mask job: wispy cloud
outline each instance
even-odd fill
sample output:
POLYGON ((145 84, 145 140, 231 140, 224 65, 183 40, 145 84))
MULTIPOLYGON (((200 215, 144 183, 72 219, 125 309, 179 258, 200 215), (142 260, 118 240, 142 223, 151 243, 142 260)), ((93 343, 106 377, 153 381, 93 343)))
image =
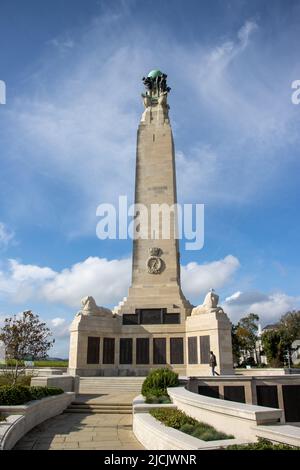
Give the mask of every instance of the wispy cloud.
MULTIPOLYGON (((79 309, 81 298, 87 295, 94 296, 98 304, 104 306, 117 304, 127 294, 131 275, 131 258, 109 260, 104 258, 90 257, 83 261, 76 263, 70 267, 57 272, 48 267, 42 267, 23 264, 15 260, 10 260, 6 271, 0 272, 0 294, 2 298, 14 302, 20 303, 30 300, 36 302, 42 301, 51 304, 63 305, 79 309)), ((200 265, 194 262, 181 267, 183 290, 187 296, 201 303, 203 294, 207 292, 210 287, 221 288, 229 282, 239 267, 239 261, 233 255, 229 255, 223 259, 200 265)), ((52 321, 53 326, 58 327, 63 321, 61 317, 55 317, 52 321)))
POLYGON ((15 235, 14 231, 10 229, 7 225, 2 222, 0 222, 0 249, 6 248, 10 242, 11 243, 14 239, 15 235))
POLYGON ((265 324, 271 321, 277 321, 280 317, 282 315, 291 310, 298 309, 300 308, 300 296, 291 296, 281 292, 276 292, 267 294, 259 291, 245 292, 237 291, 225 299, 224 305, 224 309, 229 313, 232 320, 237 321, 243 316, 249 313, 253 313, 258 314, 262 323, 265 324))
MULTIPOLYGON (((75 210, 67 210, 62 202, 61 209, 64 213, 62 227, 63 233, 80 234, 95 231, 95 209, 101 201, 114 202, 119 194, 133 195, 133 184, 136 130, 142 107, 138 98, 139 77, 155 64, 160 64, 169 74, 171 85, 175 86, 171 96, 171 115, 176 135, 179 124, 185 144, 174 135, 178 153, 178 187, 181 200, 192 199, 215 203, 247 203, 266 190, 265 184, 278 176, 286 162, 276 151, 286 142, 297 138, 289 100, 283 100, 281 86, 284 76, 275 85, 272 75, 272 63, 278 57, 270 57, 270 70, 268 75, 259 55, 260 43, 254 41, 259 25, 253 20, 246 21, 232 38, 221 41, 216 37, 215 42, 204 47, 198 43, 184 49, 176 40, 168 41, 163 30, 158 27, 151 40, 153 48, 149 49, 147 39, 138 25, 129 21, 126 27, 121 13, 108 15, 93 21, 88 30, 75 39, 68 37, 67 43, 72 45, 72 54, 67 53, 63 65, 57 54, 48 55, 45 67, 41 66, 35 77, 36 90, 26 96, 19 96, 10 111, 13 135, 9 135, 10 145, 14 145, 14 157, 25 170, 27 198, 33 200, 32 217, 40 216, 46 207, 48 214, 57 217, 48 196, 54 185, 58 193, 63 192, 62 200, 75 210), (245 79, 249 51, 252 47, 252 68, 258 72, 245 79), (208 136, 202 128, 208 121, 212 125, 208 136), (28 184, 32 178, 36 184, 28 184), (262 81, 261 73, 267 74, 262 81)), ((14 210, 22 211, 24 207, 21 200, 13 201, 14 210)))

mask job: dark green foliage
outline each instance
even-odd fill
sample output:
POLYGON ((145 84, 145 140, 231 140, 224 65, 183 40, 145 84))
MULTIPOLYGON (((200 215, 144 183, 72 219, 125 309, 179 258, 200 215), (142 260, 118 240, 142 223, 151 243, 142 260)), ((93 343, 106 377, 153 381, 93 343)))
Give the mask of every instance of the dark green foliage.
POLYGON ((162 395, 156 396, 158 395, 152 395, 150 392, 146 397, 146 403, 151 404, 167 404, 171 403, 170 397, 167 395, 162 395))
POLYGON ((208 441, 224 439, 230 439, 234 437, 218 431, 214 428, 206 423, 200 422, 188 416, 183 412, 179 410, 175 409, 165 408, 155 408, 157 409, 150 410, 150 414, 157 419, 167 426, 171 427, 187 434, 205 441, 208 441))
POLYGON ((21 405, 26 403, 32 400, 37 400, 45 397, 59 394, 64 393, 62 389, 54 387, 31 387, 19 385, 5 385, 0 387, 0 405, 10 406, 21 405))
POLYGON ((225 448, 227 450, 300 450, 300 447, 294 447, 284 444, 274 444, 266 439, 262 438, 258 438, 258 442, 248 444, 244 445, 232 445, 225 448))
POLYGON ((25 403, 31 400, 31 394, 28 387, 20 385, 10 386, 12 385, 5 385, 0 387, 0 405, 20 405, 25 403))
POLYGON ((168 395, 167 390, 168 387, 174 387, 179 385, 178 374, 166 368, 162 368, 160 369, 156 369, 150 372, 146 378, 142 386, 142 392, 143 396, 153 395, 154 396, 168 395))

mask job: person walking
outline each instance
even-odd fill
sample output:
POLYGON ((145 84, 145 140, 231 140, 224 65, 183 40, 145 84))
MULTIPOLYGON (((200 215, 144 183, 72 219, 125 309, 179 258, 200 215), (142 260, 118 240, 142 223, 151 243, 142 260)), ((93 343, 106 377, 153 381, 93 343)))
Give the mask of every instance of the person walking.
POLYGON ((217 365, 216 357, 213 352, 214 351, 210 351, 210 359, 209 364, 211 368, 212 374, 213 376, 218 375, 219 377, 219 373, 216 372, 215 368, 217 365))

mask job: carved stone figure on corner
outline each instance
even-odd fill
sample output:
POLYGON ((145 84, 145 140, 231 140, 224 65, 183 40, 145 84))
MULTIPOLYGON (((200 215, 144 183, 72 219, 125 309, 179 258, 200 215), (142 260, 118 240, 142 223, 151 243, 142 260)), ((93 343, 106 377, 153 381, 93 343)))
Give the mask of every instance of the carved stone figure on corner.
POLYGON ((111 310, 108 309, 104 307, 97 306, 95 301, 93 297, 91 296, 87 296, 81 299, 81 310, 76 314, 79 315, 110 315, 111 317, 112 313, 111 310))
POLYGON ((214 289, 211 288, 207 294, 206 295, 202 305, 199 305, 192 310, 192 315, 195 315, 208 313, 219 312, 223 312, 223 310, 219 305, 218 307, 219 296, 215 293, 214 289))

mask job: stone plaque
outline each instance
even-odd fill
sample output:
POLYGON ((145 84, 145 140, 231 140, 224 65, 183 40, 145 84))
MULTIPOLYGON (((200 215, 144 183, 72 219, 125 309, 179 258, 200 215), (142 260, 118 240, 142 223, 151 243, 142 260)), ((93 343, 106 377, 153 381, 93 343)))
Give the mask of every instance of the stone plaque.
POLYGON ((98 337, 88 337, 87 356, 87 364, 99 364, 100 343, 100 338, 98 337))
POLYGON ((103 341, 103 364, 114 364, 115 362, 115 339, 113 338, 104 338, 103 341))
POLYGON ((198 393, 202 395, 215 398, 219 398, 219 387, 217 386, 210 386, 204 385, 202 386, 198 386, 198 393))
POLYGON ((200 336, 200 360, 201 364, 209 364, 210 356, 210 339, 209 335, 204 335, 206 336, 200 336))
POLYGON ((120 338, 120 364, 132 364, 132 350, 133 342, 132 338, 120 338))
POLYGON ((163 318, 165 324, 180 324, 180 313, 166 313, 165 311, 163 318))
POLYGON ((153 363, 156 364, 166 364, 166 338, 154 338, 153 341, 153 363))
POLYGON ((224 386, 224 399, 230 401, 245 403, 245 390, 244 386, 224 386))
POLYGON ((163 313, 162 309, 140 309, 140 324, 160 324, 162 323, 162 319, 163 313))
POLYGON ((139 322, 139 315, 135 313, 136 314, 123 314, 122 319, 123 326, 124 325, 137 325, 139 322))
POLYGON ((262 406, 264 406, 274 408, 279 408, 277 386, 275 385, 257 385, 256 387, 257 399, 257 405, 262 406))
POLYGON ((170 363, 173 364, 183 364, 184 362, 183 338, 181 337, 173 337, 175 338, 170 338, 170 363))
POLYGON ((137 338, 136 341, 136 364, 149 364, 149 338, 137 338))
POLYGON ((198 363, 197 344, 197 337, 188 337, 188 360, 189 364, 196 364, 198 363))
POLYGON ((282 385, 283 398, 285 415, 286 422, 300 422, 300 385, 282 385))

